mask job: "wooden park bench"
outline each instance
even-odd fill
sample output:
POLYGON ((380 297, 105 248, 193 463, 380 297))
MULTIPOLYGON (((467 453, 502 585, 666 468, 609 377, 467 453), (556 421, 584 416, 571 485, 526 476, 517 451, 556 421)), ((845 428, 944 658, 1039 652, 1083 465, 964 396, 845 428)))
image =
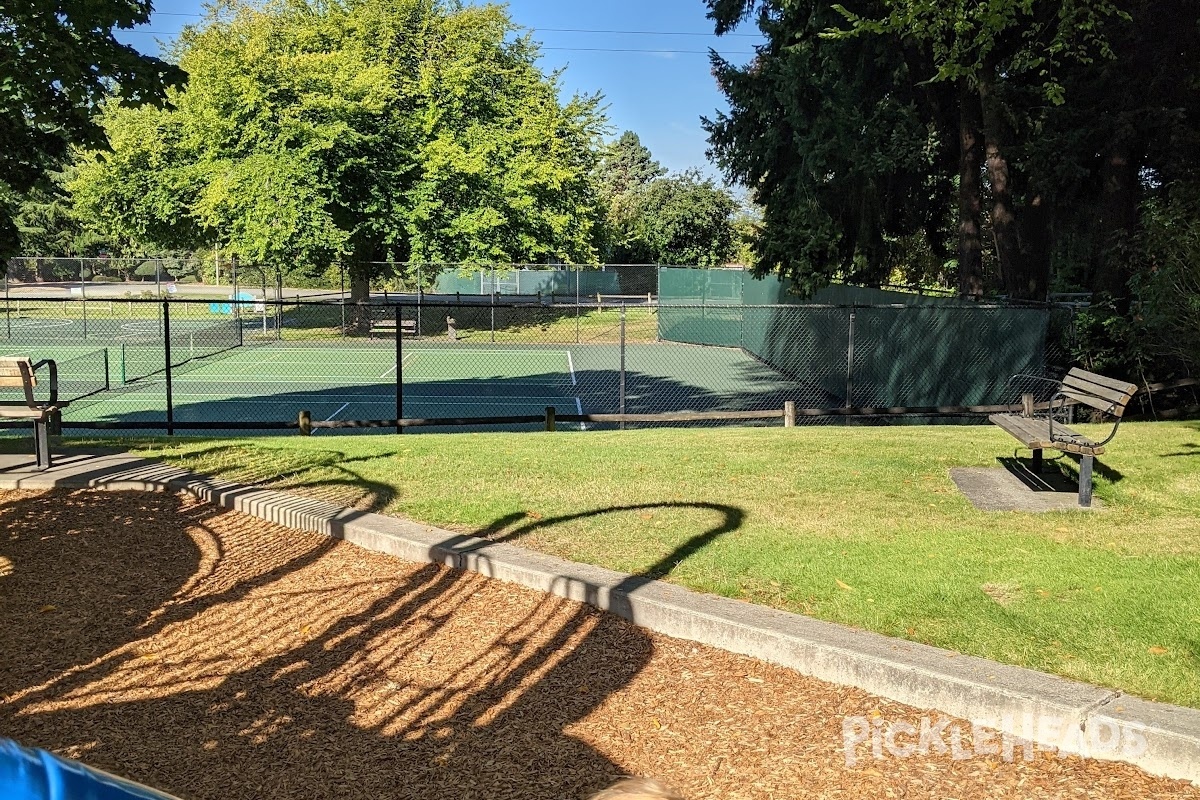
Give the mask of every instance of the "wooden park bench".
MULTIPOLYGON (((393 318, 383 318, 371 320, 371 334, 373 338, 376 331, 396 333, 397 327, 397 320, 393 318)), ((398 322, 401 335, 407 335, 412 336, 416 335, 416 321, 409 319, 402 319, 398 322)))
POLYGON ((1115 435, 1127 405, 1137 391, 1135 384, 1113 379, 1073 367, 1061 381, 1023 375, 1014 377, 1041 381, 1056 386, 1049 403, 1035 406, 1032 394, 1023 395, 1021 413, 992 414, 988 419, 1033 451, 1033 472, 1040 472, 1042 465, 1042 450, 1048 448, 1080 456, 1078 493, 1080 507, 1090 507, 1092 496, 1092 473, 1094 456, 1105 453, 1105 446, 1115 435), (1086 405, 1097 411, 1103 420, 1114 419, 1113 428, 1103 440, 1094 441, 1055 421, 1055 413, 1060 412, 1069 405, 1086 405))
POLYGON ((52 465, 49 443, 50 424, 55 418, 59 410, 68 404, 58 400, 58 387, 57 364, 52 360, 43 360, 36 363, 25 357, 0 357, 0 387, 19 387, 23 389, 25 404, 0 404, 0 418, 17 419, 31 419, 34 423, 34 442, 37 465, 40 470, 49 469, 52 465), (48 401, 39 403, 34 397, 33 390, 37 385, 36 372, 44 366, 48 368, 50 387, 48 401))

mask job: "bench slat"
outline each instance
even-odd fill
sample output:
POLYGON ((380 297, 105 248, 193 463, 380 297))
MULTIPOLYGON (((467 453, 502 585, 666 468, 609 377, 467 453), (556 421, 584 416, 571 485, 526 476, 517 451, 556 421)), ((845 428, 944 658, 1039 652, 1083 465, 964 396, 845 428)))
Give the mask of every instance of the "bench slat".
POLYGON ((1135 394, 1137 390, 1136 384, 1108 377, 1076 367, 1067 372, 1067 377, 1075 378, 1124 393, 1135 394))
POLYGON ((1116 404, 1106 399, 1084 392, 1069 388, 1060 389, 1060 394, 1110 415, 1118 417, 1123 416, 1124 404, 1116 404))
POLYGON ((1086 437, 1064 426, 1054 425, 1054 440, 1050 439, 1049 423, 1044 419, 1028 418, 1010 414, 996 414, 989 417, 989 421, 1006 431, 1031 449, 1056 449, 1061 451, 1089 455, 1104 454, 1104 447, 1096 444, 1086 437))
POLYGON ((1096 384, 1079 377, 1070 374, 1062 381, 1062 386, 1107 400, 1114 404, 1125 406, 1136 392, 1134 391, 1125 392, 1096 384))
POLYGON ((28 379, 30 387, 36 387, 37 383, 32 367, 32 360, 26 357, 6 357, 0 359, 0 386, 11 387, 21 387, 28 379))

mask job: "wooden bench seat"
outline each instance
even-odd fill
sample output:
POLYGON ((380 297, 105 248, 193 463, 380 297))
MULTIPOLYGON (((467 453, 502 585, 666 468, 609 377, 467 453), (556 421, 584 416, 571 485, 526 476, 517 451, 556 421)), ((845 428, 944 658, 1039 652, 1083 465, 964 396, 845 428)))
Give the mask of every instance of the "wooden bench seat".
MULTIPOLYGON (((1070 370, 1061 382, 1047 381, 1054 384, 1054 393, 1044 415, 1035 415, 1032 395, 1024 395, 1021 413, 992 414, 989 420, 1007 432, 1032 451, 1034 472, 1041 471, 1043 449, 1053 449, 1080 456, 1079 503, 1083 508, 1091 506, 1093 458, 1105 452, 1105 446, 1115 435, 1126 408, 1138 389, 1135 384, 1110 378, 1078 368, 1070 370), (1056 421, 1053 415, 1069 404, 1087 406, 1098 412, 1103 419, 1115 420, 1112 430, 1101 441, 1094 441, 1056 421)), ((1034 376, 1013 376, 1043 380, 1034 376)))
POLYGON ((67 403, 58 401, 58 389, 57 366, 53 360, 45 360, 34 363, 28 357, 0 357, 0 387, 22 388, 24 397, 24 404, 0 404, 0 419, 28 419, 34 423, 34 436, 35 454, 38 468, 44 470, 53 466, 49 445, 49 432, 50 422, 67 403), (38 401, 33 395, 37 384, 36 371, 47 366, 50 384, 49 399, 45 402, 38 401))
MULTIPOLYGON (((397 321, 393 318, 371 320, 371 330, 372 336, 377 331, 388 331, 395 332, 397 328, 397 321)), ((409 319, 401 319, 399 322, 400 334, 413 336, 416 335, 416 321, 409 319)))

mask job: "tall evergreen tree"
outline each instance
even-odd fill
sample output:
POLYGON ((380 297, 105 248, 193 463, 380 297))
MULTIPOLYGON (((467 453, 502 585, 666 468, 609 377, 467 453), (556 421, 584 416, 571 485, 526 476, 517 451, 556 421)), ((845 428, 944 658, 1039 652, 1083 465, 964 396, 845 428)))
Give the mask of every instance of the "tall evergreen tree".
POLYGON ((5 257, 20 250, 20 238, 14 218, 22 195, 37 185, 53 190, 45 180, 47 172, 62 165, 72 145, 104 147, 104 131, 93 119, 101 103, 109 98, 124 104, 163 103, 167 86, 180 84, 185 76, 177 67, 144 55, 114 39, 113 29, 126 29, 148 21, 152 3, 143 0, 0 0, 0 143, 0 270, 5 257))

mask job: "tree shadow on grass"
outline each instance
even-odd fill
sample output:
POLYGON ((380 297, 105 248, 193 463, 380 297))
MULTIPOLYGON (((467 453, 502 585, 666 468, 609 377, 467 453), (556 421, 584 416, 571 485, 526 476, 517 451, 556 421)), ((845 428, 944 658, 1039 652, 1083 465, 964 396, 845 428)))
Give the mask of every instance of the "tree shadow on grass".
MULTIPOLYGON (((7 633, 0 644, 0 728, 23 743, 57 751, 189 798, 556 798, 585 797, 623 772, 610 757, 568 731, 629 684, 651 659, 654 647, 647 633, 612 615, 472 574, 398 561, 315 535, 286 532, 270 535, 248 518, 168 494, 56 492, 18 499, 0 507, 0 550, 11 566, 0 582, 7 633)), ((622 588, 632 591, 741 524, 741 510, 713 504, 694 504, 718 516, 714 525, 697 533, 622 588)), ((573 519, 628 510, 602 507, 566 517, 529 521, 519 514, 499 519, 474 534, 503 542, 573 519)))

